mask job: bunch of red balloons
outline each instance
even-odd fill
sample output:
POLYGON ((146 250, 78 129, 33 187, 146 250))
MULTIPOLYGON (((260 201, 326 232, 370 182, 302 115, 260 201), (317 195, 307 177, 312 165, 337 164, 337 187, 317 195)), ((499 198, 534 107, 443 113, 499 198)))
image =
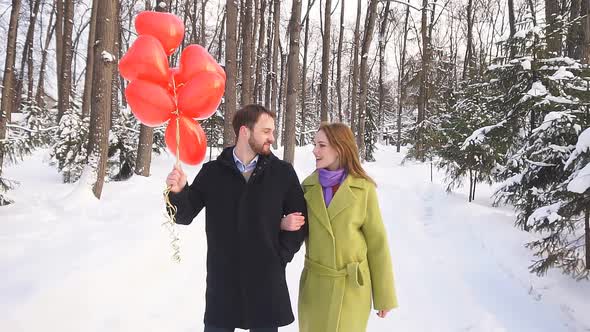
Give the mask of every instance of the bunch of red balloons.
POLYGON ((181 52, 179 67, 169 68, 168 57, 176 51, 184 36, 184 25, 181 19, 170 13, 143 11, 135 18, 135 26, 138 36, 119 63, 120 74, 130 82, 124 92, 132 112, 139 121, 147 126, 156 127, 168 122, 165 134, 166 145, 175 156, 179 152, 178 158, 186 164, 197 165, 205 158, 207 143, 205 134, 197 120, 206 119, 215 113, 224 94, 226 77, 225 72, 209 53, 200 45, 190 45, 181 52), (177 143, 177 126, 179 139, 177 143))

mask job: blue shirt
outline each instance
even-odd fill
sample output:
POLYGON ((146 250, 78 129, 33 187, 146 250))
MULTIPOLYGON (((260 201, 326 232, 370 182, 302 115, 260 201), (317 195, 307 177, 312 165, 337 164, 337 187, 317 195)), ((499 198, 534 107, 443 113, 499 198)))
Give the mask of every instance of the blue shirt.
POLYGON ((256 155, 254 159, 247 165, 244 164, 237 156, 235 152, 235 147, 233 150, 233 157, 236 165, 238 169, 241 173, 250 172, 254 171, 256 167, 259 156, 260 155, 256 155))

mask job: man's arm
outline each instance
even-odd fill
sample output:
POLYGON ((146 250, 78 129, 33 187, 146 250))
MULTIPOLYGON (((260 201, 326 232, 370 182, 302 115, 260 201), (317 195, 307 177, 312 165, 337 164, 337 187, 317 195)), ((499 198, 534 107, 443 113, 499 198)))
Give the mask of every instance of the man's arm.
MULTIPOLYGON (((176 193, 172 192, 169 193, 169 197, 170 201, 177 209, 175 220, 177 224, 189 225, 202 209, 205 204, 205 182, 207 170, 207 166, 203 165, 201 169, 190 186, 187 183, 180 192, 176 193)), ((168 210, 169 214, 173 211, 168 210)))
MULTIPOLYGON (((296 212, 300 212, 305 218, 307 220, 307 210, 303 191, 296 173, 292 166, 288 164, 288 179, 289 187, 283 205, 283 214, 286 215, 296 212)), ((280 247, 280 255, 284 266, 291 261, 295 254, 300 248, 304 240, 308 233, 307 221, 299 230, 295 231, 289 231, 281 230, 279 235, 280 247)))

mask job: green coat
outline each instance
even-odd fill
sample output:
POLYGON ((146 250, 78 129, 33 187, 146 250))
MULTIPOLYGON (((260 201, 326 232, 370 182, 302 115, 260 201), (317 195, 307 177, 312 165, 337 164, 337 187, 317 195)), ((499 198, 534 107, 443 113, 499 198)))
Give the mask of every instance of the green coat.
POLYGON ((392 267, 386 232, 380 212, 375 186, 365 179, 347 176, 335 194, 327 209, 324 201, 322 188, 319 182, 317 172, 313 172, 303 183, 308 212, 309 236, 306 240, 306 254, 305 265, 300 281, 298 309, 300 332, 365 332, 371 308, 371 300, 376 310, 394 309, 397 305, 392 267))

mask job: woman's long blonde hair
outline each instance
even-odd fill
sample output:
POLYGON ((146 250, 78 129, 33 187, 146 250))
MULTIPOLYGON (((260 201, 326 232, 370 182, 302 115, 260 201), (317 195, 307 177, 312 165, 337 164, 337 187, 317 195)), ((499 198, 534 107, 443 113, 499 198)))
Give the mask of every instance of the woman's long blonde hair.
POLYGON ((376 182, 370 177, 369 177, 361 165, 359 158, 359 154, 355 139, 351 130, 348 126, 342 123, 331 123, 323 122, 317 131, 323 131, 327 137, 329 142, 337 151, 340 159, 340 167, 343 167, 347 173, 355 177, 362 178, 374 184, 376 182))

